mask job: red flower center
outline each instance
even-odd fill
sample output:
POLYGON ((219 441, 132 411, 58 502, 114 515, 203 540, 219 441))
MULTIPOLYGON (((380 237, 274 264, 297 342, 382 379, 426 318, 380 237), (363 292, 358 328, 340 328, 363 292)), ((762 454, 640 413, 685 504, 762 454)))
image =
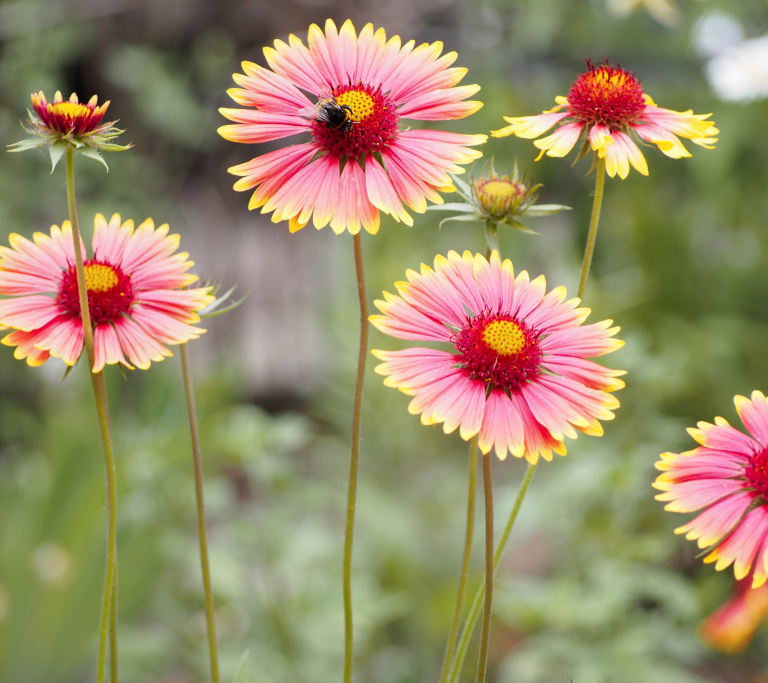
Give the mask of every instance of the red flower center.
POLYGON ((33 106, 43 124, 50 129, 66 134, 80 135, 90 132, 97 127, 104 115, 104 108, 99 108, 92 104, 82 104, 72 101, 49 103, 43 102, 33 96, 33 106))
MULTIPOLYGON (((93 327, 116 320, 129 311, 134 299, 130 276, 125 274, 119 267, 92 259, 84 264, 89 310, 93 327)), ((81 314, 75 265, 63 273, 58 295, 59 309, 65 314, 81 320, 81 314)))
POLYGON ((768 448, 765 448, 760 451, 749 458, 749 463, 746 467, 744 473, 748 486, 756 490, 763 498, 768 499, 768 448))
POLYGON ((538 335, 524 323, 505 313, 492 313, 485 311, 473 317, 468 316, 466 326, 452 337, 451 341, 460 353, 457 357, 458 362, 468 373, 471 379, 478 379, 506 390, 513 390, 538 374, 541 358, 541 352, 538 346, 538 335))
POLYGON ((567 96, 570 111, 575 120, 590 125, 601 124, 608 127, 612 130, 623 129, 637 122, 646 105, 644 100, 642 87, 634 75, 617 66, 603 65, 594 66, 587 59, 588 71, 580 76, 573 84, 567 96))
POLYGON ((338 86, 333 91, 337 106, 344 108, 353 123, 336 128, 329 126, 325 122, 315 120, 312 125, 312 133, 315 141, 330 154, 340 157, 344 156, 354 159, 379 151, 386 147, 397 133, 398 119, 395 102, 384 95, 378 87, 375 91, 372 86, 359 83, 355 85, 338 86))

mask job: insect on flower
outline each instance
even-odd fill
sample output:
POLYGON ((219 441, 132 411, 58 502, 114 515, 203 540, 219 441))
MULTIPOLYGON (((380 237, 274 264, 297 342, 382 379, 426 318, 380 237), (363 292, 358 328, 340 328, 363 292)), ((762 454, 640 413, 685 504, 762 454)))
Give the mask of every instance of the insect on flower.
POLYGON ((327 128, 344 132, 350 130, 354 124, 359 123, 353 119, 354 113, 350 106, 346 104, 340 105, 333 94, 333 92, 329 86, 325 86, 320 89, 318 102, 313 106, 303 108, 299 111, 299 115, 305 118, 324 123, 327 128))

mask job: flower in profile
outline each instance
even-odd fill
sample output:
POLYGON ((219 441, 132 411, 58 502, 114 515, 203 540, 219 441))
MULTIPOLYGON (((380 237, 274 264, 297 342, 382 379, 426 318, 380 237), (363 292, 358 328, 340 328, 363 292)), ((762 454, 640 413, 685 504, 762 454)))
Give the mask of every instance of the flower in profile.
POLYGON ((690 139, 693 143, 712 150, 718 131, 713 122, 706 120, 712 114, 696 115, 691 111, 678 112, 658 107, 643 90, 638 79, 631 73, 618 66, 600 64, 596 67, 587 59, 588 70, 577 78, 566 97, 556 96, 557 107, 536 116, 516 117, 503 117, 511 125, 491 133, 495 137, 516 136, 529 139, 538 138, 555 125, 560 125, 551 135, 534 141, 534 145, 541 150, 540 158, 545 153, 551 157, 562 157, 568 154, 579 141, 583 141, 577 160, 586 155, 590 148, 606 163, 606 170, 612 178, 618 173, 622 179, 628 176, 630 164, 643 175, 649 174, 646 160, 633 138, 655 144, 666 155, 675 159, 691 156, 678 136, 690 139))
POLYGON ((10 145, 12 153, 49 145, 52 164, 54 168, 67 148, 70 144, 78 153, 106 164, 98 151, 122 151, 129 149, 132 145, 117 145, 111 141, 124 131, 115 127, 116 121, 101 123, 110 103, 109 100, 99 107, 96 94, 85 104, 80 103, 77 95, 73 92, 68 101, 64 101, 61 92, 57 90, 52 103, 48 103, 43 91, 30 95, 35 114, 29 111, 29 120, 30 128, 25 128, 33 137, 10 145))
POLYGON ((487 454, 493 446, 500 460, 509 452, 534 464, 540 455, 550 461, 553 451, 565 455, 564 437, 577 438, 576 429, 595 436, 604 433, 599 421, 612 419, 619 402, 609 393, 625 386, 617 377, 625 372, 608 369, 586 358, 612 352, 624 344, 612 337, 620 330, 609 321, 581 326, 590 310, 578 307, 579 299, 565 300, 566 290, 560 286, 547 294, 543 275, 532 281, 524 270, 515 278, 511 261, 500 262, 498 252, 493 251, 490 261, 466 251, 463 257, 452 251, 446 257, 436 256, 434 270, 423 263, 420 273, 407 271, 408 282, 395 283, 400 296, 384 293, 385 300, 374 302, 383 314, 369 318, 380 331, 398 338, 452 344, 452 352, 428 348, 413 348, 397 351, 372 351, 383 362, 375 371, 386 376, 384 383, 414 397, 408 412, 420 414, 423 425, 443 423, 446 434, 458 428, 465 441, 478 433, 480 449, 487 454))
POLYGON ((699 627, 699 637, 709 646, 719 651, 729 654, 737 654, 744 651, 749 645, 758 629, 768 617, 768 585, 752 588, 751 579, 747 578, 736 582, 732 596, 721 606, 703 620, 699 627))
POLYGON ((733 398, 737 411, 749 434, 737 430, 721 417, 715 417, 715 425, 699 421, 697 429, 689 428, 688 432, 701 446, 682 454, 664 453, 655 467, 663 472, 652 485, 663 492, 655 497, 667 503, 665 510, 686 513, 704 509, 698 516, 674 531, 698 542, 699 548, 710 550, 703 561, 714 564, 719 572, 733 564, 736 579, 744 579, 754 566, 753 587, 762 586, 768 578, 768 498, 768 402, 762 392, 754 391, 749 399, 740 395, 733 398))
POLYGON ((328 19, 324 32, 314 23, 308 30, 308 47, 294 35, 263 50, 270 69, 244 61, 245 75, 235 74, 234 79, 242 87, 229 90, 231 98, 250 109, 220 109, 221 113, 236 124, 221 127, 218 132, 228 140, 245 143, 267 142, 307 132, 311 141, 281 148, 229 169, 232 174, 243 177, 233 186, 237 191, 255 190, 248 207, 272 214, 273 223, 288 220, 292 233, 304 227, 311 219, 318 230, 329 224, 335 232, 359 232, 361 225, 370 233, 378 232, 381 210, 410 226, 413 220, 404 205, 419 213, 426 211, 426 200, 443 203, 438 191, 454 191, 449 173, 463 173, 461 166, 481 156, 480 152, 468 148, 484 143, 488 137, 401 127, 403 119, 428 120, 462 119, 478 110, 483 103, 466 100, 480 89, 477 85, 455 87, 467 71, 463 68, 449 68, 457 56, 454 52, 440 56, 443 44, 402 45, 398 36, 387 41, 383 28, 376 31, 367 23, 358 36, 350 20, 340 30, 328 19), (317 98, 317 102, 310 101, 302 90, 317 98))
POLYGON ((563 205, 539 205, 535 204, 541 184, 526 183, 524 175, 521 179, 516 163, 511 177, 505 175, 499 176, 492 163, 478 180, 471 175, 469 185, 457 177, 453 178, 457 191, 464 202, 429 206, 431 210, 455 211, 460 213, 442 220, 440 226, 447 222, 456 221, 470 222, 479 221, 489 222, 496 225, 507 224, 519 231, 537 234, 520 220, 521 216, 536 217, 549 215, 571 208, 563 205))
MULTIPOLYGON (((121 363, 132 370, 134 366, 144 369, 172 354, 164 344, 180 344, 197 337, 205 331, 193 325, 201 319, 196 313, 215 301, 208 288, 183 289, 199 278, 186 272, 193 264, 186 253, 175 253, 179 245, 179 235, 168 235, 168 224, 156 228, 149 218, 136 229, 130 220, 123 223, 116 213, 108 223, 101 214, 96 214, 93 240, 93 257, 85 261, 85 276, 91 320, 94 330, 95 356, 94 372, 98 372, 107 364, 121 363)), ((59 357, 68 365, 75 365, 83 349, 83 329, 78 293, 71 225, 66 220, 61 228, 53 225, 49 234, 35 233, 31 241, 17 234, 10 234, 10 247, 0 247, 0 293, 10 298, 0 300, 0 324, 15 330, 1 340, 4 345, 16 347, 14 356, 33 366, 42 365, 50 356, 59 357)))

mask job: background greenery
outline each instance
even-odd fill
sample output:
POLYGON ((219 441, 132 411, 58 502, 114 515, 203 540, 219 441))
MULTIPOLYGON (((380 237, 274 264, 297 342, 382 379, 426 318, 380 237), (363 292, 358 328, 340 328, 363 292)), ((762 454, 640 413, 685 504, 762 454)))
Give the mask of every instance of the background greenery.
MULTIPOLYGON (((239 59, 263 62, 260 47, 329 17, 373 22, 406 39, 443 40, 482 87, 483 110, 449 129, 480 133, 502 126, 502 115, 537 114, 567 89, 587 57, 610 59, 635 72, 660 106, 713 114, 722 133, 717 148, 677 162, 648 149, 650 176, 609 180, 587 303, 596 319, 615 318, 627 343, 608 363, 629 370, 621 408, 601 439, 584 437, 569 445, 569 455, 539 468, 499 574, 489 678, 500 683, 541 683, 573 678, 574 683, 767 682, 768 639, 762 632, 744 655, 729 658, 706 649, 695 637, 696 624, 728 596, 732 578, 695 559, 695 548, 672 533, 684 517, 663 512, 650 486, 658 453, 692 446, 683 428, 718 415, 738 424, 731 397, 768 387, 768 240, 764 227, 768 204, 768 104, 725 104, 713 99, 692 43, 692 28, 704 14, 718 8, 735 14, 754 36, 766 31, 768 8, 761 2, 680 1, 677 25, 662 26, 641 8, 625 18, 609 12, 602 0, 510 0, 353 3, 332 0, 246 1, 21 0, 0 3, 0 137, 5 145, 23 137, 18 125, 32 91, 99 93, 136 147, 108 158, 110 172, 88 161, 78 162, 81 221, 87 227, 95 211, 169 223, 188 241, 196 242, 184 205, 190 188, 204 181, 247 230, 284 231, 246 212, 247 197, 234 193, 225 168, 263 152, 225 142, 215 132, 239 59)), ((326 232, 289 238, 333 243, 336 266, 322 277, 340 283, 322 302, 324 383, 308 392, 299 386, 278 401, 244 382, 231 337, 206 348, 197 376, 223 675, 230 681, 242 651, 250 648, 252 680, 274 683, 330 681, 339 677, 342 639, 340 559, 357 323, 349 238, 326 232)), ((56 360, 33 371, 4 350, 0 354, 0 680, 4 683, 83 683, 91 680, 104 550, 103 469, 92 402, 81 366, 64 383, 56 360)), ((374 683, 435 682, 451 608, 463 533, 467 448, 457 435, 423 427, 406 410, 408 398, 385 387, 371 372, 366 390, 354 580, 357 644, 356 680, 374 683)), ((124 683, 189 683, 208 679, 195 529, 191 462, 178 358, 123 378, 108 370, 119 472, 121 671, 124 683)), ((517 266, 575 290, 591 198, 587 164, 545 158, 537 163, 528 140, 491 140, 483 150, 502 172, 517 158, 535 181, 545 183, 542 201, 569 204, 574 211, 535 223, 542 237, 504 233, 501 249, 517 266)), ((483 248, 483 228, 451 223, 438 232, 436 214, 426 214, 409 230, 385 217, 378 237, 364 236, 371 298, 439 251, 483 248)), ((51 175, 41 154, 0 156, 0 232, 31 235, 66 216, 63 168, 51 175)), ((524 468, 520 462, 494 462, 499 522, 506 517, 524 468)), ((238 250, 238 233, 216 242, 216 223, 207 226, 221 255, 238 250)), ((271 286, 279 289, 303 273, 287 265, 271 286)), ((243 309, 210 322, 211 332, 231 326, 243 309)), ((478 534, 472 586, 479 582, 482 534, 478 534)), ((372 347, 391 347, 392 340, 373 332, 372 347)), ((204 267, 211 255, 192 254, 204 267)))

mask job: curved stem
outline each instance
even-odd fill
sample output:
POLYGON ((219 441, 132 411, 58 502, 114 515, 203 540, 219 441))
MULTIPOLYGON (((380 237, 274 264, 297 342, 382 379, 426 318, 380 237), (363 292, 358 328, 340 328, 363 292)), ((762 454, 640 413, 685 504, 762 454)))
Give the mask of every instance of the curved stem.
POLYGON ((441 670, 440 683, 446 683, 450 664, 452 660, 465 599, 468 579, 474 530, 477 461, 477 435, 470 441, 468 484, 467 517, 464 550, 454 609, 441 670))
POLYGON ((351 567, 357 486, 361 426, 362 400, 368 348, 369 318, 365 278, 361 234, 357 233, 353 237, 357 284, 359 299, 361 322, 359 352, 352 421, 352 438, 350 460, 343 562, 343 589, 345 628, 345 647, 343 683, 350 683, 353 657, 353 636, 351 582, 351 567))
POLYGON ((215 610, 213 594, 211 586, 205 514, 204 501, 202 460, 193 386, 188 349, 188 342, 180 345, 181 362, 190 427, 195 481, 200 557, 203 581, 211 673, 213 683, 220 683, 215 618, 215 610))
MULTIPOLYGON (((69 146, 65 152, 66 164, 67 192, 74 251, 80 309, 84 333, 84 341, 104 451, 106 475, 107 539, 107 552, 105 576, 100 617, 97 665, 97 683, 105 683, 107 644, 109 636, 113 597, 116 589, 117 547, 116 541, 117 521, 117 491, 115 461, 112 443, 106 389, 103 372, 94 373, 92 369, 95 361, 93 330, 91 324, 83 259, 82 245, 77 214, 74 175, 74 150, 69 146)), ((112 665, 113 681, 116 681, 117 663, 116 659, 117 647, 115 642, 111 650, 115 655, 115 661, 112 665)), ((113 632, 116 636, 116 624, 113 632)))
MULTIPOLYGON (((483 581, 476 593, 456 650, 456 654, 450 670, 448 679, 449 683, 457 683, 462 668, 472 634, 481 610, 483 601, 485 581, 483 581)), ((529 464, 511 512, 496 548, 493 563, 494 572, 498 567, 503 551, 530 483, 537 468, 537 464, 529 464)))
POLYGON ((605 159, 598 159, 596 171, 596 184, 589 228, 586 246, 582 264, 578 289, 577 293, 577 297, 581 299, 584 293, 590 268, 596 240, 599 220, 604 191, 605 177, 605 159))
POLYGON ((490 453, 483 453, 482 461, 485 507, 485 595, 478 664, 476 683, 485 683, 492 614, 492 603, 495 567, 494 548, 494 529, 492 479, 490 453))

